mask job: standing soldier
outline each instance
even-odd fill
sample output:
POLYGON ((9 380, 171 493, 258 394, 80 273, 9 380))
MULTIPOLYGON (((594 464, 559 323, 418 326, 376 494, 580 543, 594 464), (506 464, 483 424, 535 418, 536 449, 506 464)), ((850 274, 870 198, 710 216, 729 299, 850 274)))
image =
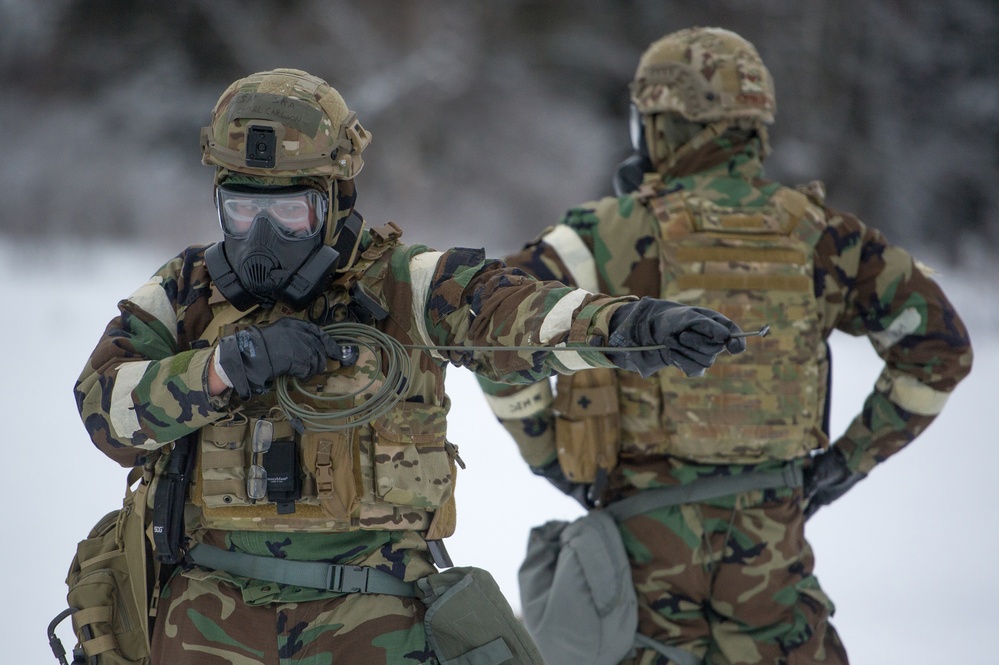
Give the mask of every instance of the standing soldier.
POLYGON ((558 377, 554 398, 548 381, 524 388, 482 381, 490 403, 533 471, 592 508, 603 505, 618 519, 638 600, 639 634, 669 648, 639 650, 632 663, 847 663, 845 652, 829 620, 834 608, 813 574, 813 554, 803 535, 805 520, 822 506, 830 504, 927 428, 971 366, 972 354, 966 328, 926 268, 855 216, 827 207, 820 182, 793 189, 763 178, 762 162, 770 150, 766 126, 774 121, 775 101, 772 79, 754 47, 735 33, 715 28, 693 28, 670 34, 652 44, 641 58, 631 88, 633 157, 622 163, 615 181, 618 196, 580 205, 506 262, 535 276, 609 294, 659 298, 711 307, 744 324, 769 324, 769 335, 750 344, 746 354, 724 358, 703 378, 684 382, 668 370, 651 377, 605 369, 558 377), (886 367, 847 430, 831 442, 828 429, 830 358, 827 341, 833 330, 868 336, 886 367), (635 495, 644 499, 639 509, 614 510, 635 495))
MULTIPOLYGON (((87 363, 74 390, 82 418, 97 448, 122 465, 142 468, 149 491, 151 548, 160 572, 151 578, 152 663, 331 663, 541 662, 535 648, 497 589, 478 569, 435 570, 450 565, 442 542, 455 528, 454 488, 458 450, 446 437, 445 366, 450 362, 507 382, 529 382, 582 368, 626 366, 649 372, 673 363, 689 374, 702 373, 722 350, 738 353, 745 347, 736 325, 716 312, 655 300, 605 296, 527 277, 471 249, 430 250, 426 246, 401 244, 395 223, 367 230, 355 209, 355 177, 370 137, 338 93, 324 81, 299 70, 278 69, 239 79, 223 93, 202 136, 203 162, 216 168, 214 194, 224 239, 215 245, 188 247, 125 300, 87 363), (661 346, 636 360, 629 351, 608 348, 653 343, 661 346)), ((118 627, 115 611, 79 607, 73 619, 88 657, 114 648, 118 627)))

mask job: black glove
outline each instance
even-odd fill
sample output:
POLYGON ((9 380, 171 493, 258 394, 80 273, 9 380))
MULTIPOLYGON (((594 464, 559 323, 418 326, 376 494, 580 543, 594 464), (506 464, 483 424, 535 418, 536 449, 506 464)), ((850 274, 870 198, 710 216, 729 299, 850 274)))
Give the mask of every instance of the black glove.
POLYGON ((239 396, 246 399, 255 394, 262 394, 270 390, 274 378, 284 375, 305 379, 312 377, 324 370, 328 359, 342 360, 341 346, 329 335, 314 324, 294 318, 282 318, 272 324, 262 327, 253 326, 221 339, 216 353, 219 364, 225 372, 239 396))
POLYGON ((866 474, 850 470, 845 457, 839 449, 834 446, 825 452, 814 456, 803 471, 803 490, 806 503, 804 514, 807 521, 820 507, 830 504, 844 494, 858 482, 866 477, 866 474))
POLYGON ((713 363, 716 356, 725 349, 734 354, 743 352, 746 348, 744 339, 731 337, 733 333, 741 332, 740 328, 725 316, 713 310, 682 305, 674 302, 649 298, 643 298, 636 302, 624 303, 611 317, 609 346, 624 347, 664 345, 658 350, 607 353, 608 358, 620 368, 639 372, 645 378, 667 366, 677 366, 688 376, 701 376, 713 363))
POLYGON ((593 508, 594 504, 589 499, 590 484, 584 483, 579 483, 571 481, 566 477, 557 459, 541 467, 530 467, 533 473, 545 478, 560 491, 575 500, 588 510, 593 508))

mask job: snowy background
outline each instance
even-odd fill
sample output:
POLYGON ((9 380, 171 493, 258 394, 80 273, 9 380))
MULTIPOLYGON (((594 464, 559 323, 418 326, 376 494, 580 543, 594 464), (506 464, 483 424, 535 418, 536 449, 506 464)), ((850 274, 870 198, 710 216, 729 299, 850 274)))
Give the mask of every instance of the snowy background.
MULTIPOLYGON (((988 415, 996 406, 995 376, 999 373, 999 309, 994 298, 999 274, 985 262, 976 269, 939 278, 969 325, 976 352, 975 370, 954 394, 946 410, 922 438, 881 467, 832 508, 823 509, 808 524, 808 535, 816 551, 818 577, 837 605, 835 623, 855 665, 952 662, 999 663, 993 636, 999 580, 994 564, 999 535, 992 510, 999 502, 995 471, 999 466, 999 439, 988 415)), ((76 413, 71 386, 121 298, 135 290, 170 254, 112 242, 56 246, 0 242, 0 300, 8 313, 0 337, 0 345, 9 355, 8 372, 0 388, 5 417, 5 488, 0 517, 7 546, 0 549, 0 645, 0 662, 22 665, 53 662, 45 638, 46 625, 65 605, 64 577, 76 544, 102 515, 120 505, 126 473, 94 449, 76 413)), ((529 473, 505 433, 493 419, 471 375, 463 370, 450 373, 447 381, 453 404, 448 438, 459 444, 468 468, 458 478, 458 531, 447 543, 456 565, 478 565, 491 571, 516 610, 520 607, 516 577, 530 527, 552 518, 571 518, 581 513, 575 504, 529 473)), ((834 336, 833 430, 842 431, 870 389, 880 364, 865 340, 834 336)), ((68 649, 74 641, 67 622, 59 632, 68 649)))
MULTIPOLYGON (((496 257, 517 248, 571 205, 609 193, 612 167, 628 154, 626 84, 644 47, 667 32, 694 25, 721 25, 753 40, 776 80, 778 111, 767 175, 791 183, 820 178, 829 186, 830 204, 856 213, 942 272, 940 279, 972 330, 976 367, 929 432, 808 524, 821 582, 839 607, 835 621, 854 663, 969 662, 999 665, 992 635, 999 587, 996 520, 989 511, 998 503, 999 436, 987 416, 995 406, 999 368, 999 187, 999 4, 994 0, 921 0, 875 3, 864 0, 505 0, 499 3, 452 0, 175 0, 165 3, 110 0, 0 0, 0 114, 5 118, 0 165, 0 298, 6 313, 0 339, 10 369, 0 387, 5 424, 4 548, 0 549, 0 663, 51 663, 44 628, 65 603, 64 576, 76 544, 100 516, 120 505, 126 473, 94 450, 76 414, 71 387, 118 302, 185 244, 215 240, 209 169, 199 166, 198 132, 225 86, 250 72, 285 66, 302 68, 331 81, 374 137, 359 184, 359 208, 374 225, 393 219, 404 225, 408 242, 483 247, 496 257)), ((450 434, 468 465, 458 480, 459 526, 448 547, 458 564, 491 569, 515 608, 520 607, 515 578, 531 525, 580 514, 575 504, 529 474, 467 373, 455 370, 448 379, 453 405, 450 434)), ((881 366, 866 341, 834 336, 833 428, 840 432, 859 408, 881 366)))

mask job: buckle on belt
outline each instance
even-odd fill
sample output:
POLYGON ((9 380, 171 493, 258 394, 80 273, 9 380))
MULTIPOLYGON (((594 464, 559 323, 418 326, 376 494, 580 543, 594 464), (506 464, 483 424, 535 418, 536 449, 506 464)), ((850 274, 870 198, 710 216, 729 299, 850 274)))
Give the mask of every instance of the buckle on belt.
POLYGON ((330 565, 327 577, 326 589, 335 592, 358 593, 366 593, 368 588, 370 568, 361 566, 330 565))

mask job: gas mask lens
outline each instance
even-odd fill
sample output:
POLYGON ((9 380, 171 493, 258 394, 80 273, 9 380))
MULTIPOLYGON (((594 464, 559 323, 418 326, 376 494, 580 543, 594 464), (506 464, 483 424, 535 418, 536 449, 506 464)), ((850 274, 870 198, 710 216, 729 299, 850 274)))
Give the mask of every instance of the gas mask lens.
POLYGON ((300 239, 311 238, 319 231, 326 217, 326 195, 310 187, 275 188, 270 190, 252 189, 235 186, 221 186, 217 188, 216 201, 222 229, 228 236, 245 239, 257 218, 266 218, 277 232, 290 239, 300 239))

